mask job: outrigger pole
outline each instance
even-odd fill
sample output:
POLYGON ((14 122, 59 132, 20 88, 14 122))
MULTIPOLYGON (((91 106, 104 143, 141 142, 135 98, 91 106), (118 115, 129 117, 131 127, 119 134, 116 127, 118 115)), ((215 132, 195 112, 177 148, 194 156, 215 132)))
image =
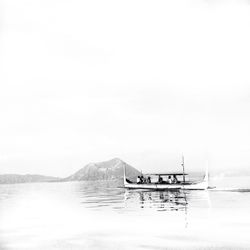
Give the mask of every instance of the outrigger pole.
POLYGON ((184 162, 184 156, 182 154, 182 165, 181 163, 183 170, 183 181, 185 184, 185 175, 184 162))

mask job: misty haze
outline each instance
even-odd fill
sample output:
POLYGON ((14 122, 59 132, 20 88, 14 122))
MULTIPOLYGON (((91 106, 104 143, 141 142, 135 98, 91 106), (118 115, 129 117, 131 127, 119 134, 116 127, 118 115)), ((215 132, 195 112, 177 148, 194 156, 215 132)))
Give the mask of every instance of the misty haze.
POLYGON ((250 6, 248 1, 242 0, 222 1, 189 0, 171 1, 128 0, 124 2, 109 0, 105 1, 13 0, 1 0, 0 5, 0 250, 122 249, 250 249, 249 231, 250 227, 250 73, 250 6))

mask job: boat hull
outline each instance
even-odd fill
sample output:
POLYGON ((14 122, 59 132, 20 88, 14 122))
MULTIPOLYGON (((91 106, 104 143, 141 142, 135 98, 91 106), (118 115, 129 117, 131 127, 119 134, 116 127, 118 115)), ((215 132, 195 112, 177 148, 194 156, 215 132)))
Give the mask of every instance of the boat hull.
POLYGON ((143 184, 131 183, 125 182, 124 185, 125 188, 134 189, 141 189, 160 190, 175 190, 179 189, 186 190, 205 190, 209 187, 208 186, 206 182, 183 184, 157 184, 153 183, 149 184, 143 184))
POLYGON ((166 190, 170 189, 172 190, 181 189, 180 186, 181 185, 177 185, 161 184, 153 184, 155 183, 149 184, 145 184, 129 183, 124 183, 124 187, 126 188, 133 189, 145 189, 162 190, 166 190))

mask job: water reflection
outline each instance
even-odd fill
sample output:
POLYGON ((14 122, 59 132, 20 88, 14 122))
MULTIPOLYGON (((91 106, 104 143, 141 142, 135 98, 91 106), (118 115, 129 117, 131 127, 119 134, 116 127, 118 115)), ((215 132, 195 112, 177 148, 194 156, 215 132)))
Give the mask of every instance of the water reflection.
POLYGON ((211 203, 210 204, 209 192, 205 191, 190 191, 186 190, 170 191, 157 191, 135 190, 124 190, 124 205, 126 210, 134 212, 136 211, 145 212, 151 216, 157 216, 157 213, 161 212, 161 221, 164 221, 169 224, 170 217, 172 221, 171 226, 177 225, 181 228, 188 228, 190 224, 193 225, 193 218, 197 215, 197 211, 201 217, 207 217, 209 212, 211 203), (162 212, 164 212, 164 217, 162 213, 162 212))
POLYGON ((148 191, 142 190, 144 191, 132 190, 125 190, 124 195, 124 199, 125 207, 138 207, 146 209, 148 208, 155 209, 158 211, 181 211, 185 210, 188 204, 186 194, 182 191, 148 191))
POLYGON ((104 209, 117 210, 121 212, 144 210, 159 211, 187 211, 189 208, 190 203, 192 207, 200 207, 207 208, 210 206, 209 197, 209 192, 205 191, 189 191, 185 190, 165 191, 136 190, 128 190, 118 186, 116 182, 111 183, 103 182, 82 182, 76 184, 74 192, 80 200, 80 202, 85 208, 93 210, 102 210, 104 209))

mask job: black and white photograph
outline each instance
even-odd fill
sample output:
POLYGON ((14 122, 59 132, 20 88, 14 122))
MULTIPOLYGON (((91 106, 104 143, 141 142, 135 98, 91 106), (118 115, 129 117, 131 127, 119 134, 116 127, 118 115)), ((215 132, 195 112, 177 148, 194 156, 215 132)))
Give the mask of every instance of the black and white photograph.
POLYGON ((250 250, 250 35, 250 0, 244 0, 115 0, 0 0, 0 250, 250 250))

